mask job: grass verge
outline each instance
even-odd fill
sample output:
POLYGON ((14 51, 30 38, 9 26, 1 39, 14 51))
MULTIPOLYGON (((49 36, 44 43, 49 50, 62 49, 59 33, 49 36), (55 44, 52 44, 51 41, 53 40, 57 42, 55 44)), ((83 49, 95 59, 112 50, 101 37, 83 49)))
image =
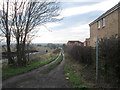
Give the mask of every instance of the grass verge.
POLYGON ((68 64, 64 66, 65 74, 65 78, 70 81, 71 85, 72 83, 72 88, 87 88, 87 87, 84 83, 82 79, 83 78, 81 78, 78 76, 76 71, 75 68, 68 64))
POLYGON ((45 69, 41 71, 41 72, 45 74, 46 73, 47 73, 59 65, 63 59, 63 55, 61 53, 61 55, 56 62, 52 64, 45 69))
POLYGON ((25 67, 21 67, 15 66, 9 67, 9 66, 6 68, 2 70, 2 78, 5 79, 3 78, 7 78, 11 76, 12 76, 26 72, 34 69, 45 65, 48 64, 53 61, 58 57, 56 56, 55 56, 51 58, 43 61, 36 62, 32 62, 28 65, 25 67))

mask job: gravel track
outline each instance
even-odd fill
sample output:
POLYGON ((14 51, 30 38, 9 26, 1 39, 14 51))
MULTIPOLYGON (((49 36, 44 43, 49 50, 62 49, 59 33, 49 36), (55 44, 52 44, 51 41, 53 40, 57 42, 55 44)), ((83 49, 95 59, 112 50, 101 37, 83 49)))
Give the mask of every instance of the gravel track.
POLYGON ((54 63, 57 59, 55 60, 49 64, 48 64, 44 66, 31 71, 23 74, 12 77, 5 80, 3 80, 2 85, 3 88, 69 88, 69 83, 66 79, 65 81, 64 72, 64 68, 65 60, 63 59, 61 63, 55 68, 48 73, 46 74, 41 73, 40 71, 45 69, 46 68, 50 65, 54 63))

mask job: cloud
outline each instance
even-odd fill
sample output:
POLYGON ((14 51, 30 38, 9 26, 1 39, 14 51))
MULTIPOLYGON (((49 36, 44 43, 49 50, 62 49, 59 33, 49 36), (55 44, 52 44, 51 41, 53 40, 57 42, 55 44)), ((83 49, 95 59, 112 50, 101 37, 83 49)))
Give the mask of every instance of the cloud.
POLYGON ((84 41, 86 37, 87 39, 89 36, 89 27, 86 23, 86 25, 80 25, 76 27, 76 26, 71 28, 71 27, 66 29, 58 30, 52 32, 48 32, 44 33, 44 36, 43 34, 40 38, 36 38, 35 40, 32 41, 35 42, 50 43, 50 42, 55 43, 60 43, 58 42, 65 43, 69 40, 77 40, 84 41))
MULTIPOLYGON (((117 4, 119 0, 89 0, 91 1, 85 0, 86 1, 82 0, 81 1, 81 3, 80 2, 76 5, 75 5, 76 3, 69 2, 69 4, 66 2, 62 2, 64 8, 60 16, 61 17, 66 17, 61 21, 59 22, 61 23, 51 24, 46 24, 47 27, 53 31, 51 32, 49 32, 45 27, 41 27, 44 28, 41 30, 46 30, 41 32, 41 36, 40 38, 36 38, 33 42, 51 43, 57 43, 61 42, 63 43, 67 43, 68 40, 77 40, 84 41, 86 37, 87 38, 91 37, 90 36, 90 34, 89 23, 91 22, 101 15, 103 13, 111 8, 116 4, 117 4), (84 5, 82 5, 80 4, 84 2, 84 5), (67 5, 65 8, 66 3, 67 5), (88 2, 92 1, 91 2, 91 3, 88 2), (96 3, 93 3, 94 2, 96 3), (88 4, 85 4, 86 3, 88 4)), ((40 31, 38 34, 40 35, 40 31)))
MULTIPOLYGON (((108 10, 109 9, 119 2, 119 0, 105 0, 105 1, 92 5, 79 6, 77 7, 67 8, 62 11, 60 17, 65 17, 74 15, 86 13, 97 10, 104 11, 108 10)), ((86 1, 87 1, 88 0, 86 0, 86 1)))
POLYGON ((82 14, 71 16, 69 16, 63 19, 60 23, 60 25, 52 28, 53 30, 57 30, 66 29, 72 27, 70 28, 75 27, 80 25, 89 24, 91 22, 103 13, 103 11, 93 11, 88 13, 82 14))
POLYGON ((62 25, 59 23, 49 23, 45 24, 48 28, 56 27, 62 25))
MULTIPOLYGON (((53 37, 57 39, 53 40, 55 42, 67 42, 69 40, 77 40, 84 41, 85 39, 85 38, 89 37, 89 29, 88 25, 81 25, 77 27, 73 27, 66 30, 63 29, 63 30, 53 32, 54 37, 53 35, 53 37)), ((51 32, 51 34, 52 34, 52 33, 51 32)))
MULTIPOLYGON (((56 1, 63 2, 100 2, 97 0, 58 0, 56 1)), ((102 1, 104 0, 100 0, 102 1)))

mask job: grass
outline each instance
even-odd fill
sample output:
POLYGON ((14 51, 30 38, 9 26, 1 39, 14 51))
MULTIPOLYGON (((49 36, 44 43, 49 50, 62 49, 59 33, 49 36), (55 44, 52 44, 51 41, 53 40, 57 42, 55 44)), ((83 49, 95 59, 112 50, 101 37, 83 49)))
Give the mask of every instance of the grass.
MULTIPOLYGON (((35 62, 38 61, 36 62, 43 60, 45 60, 54 56, 55 54, 49 52, 49 53, 44 54, 42 55, 38 55, 30 60, 30 64, 31 62, 35 62)), ((56 55, 57 55, 57 54, 56 53, 56 55)))
POLYGON ((49 66, 45 69, 40 72, 44 73, 47 73, 53 69, 58 66, 63 59, 63 55, 61 53, 61 55, 56 62, 49 66))
POLYGON ((75 68, 74 68, 70 65, 65 65, 64 67, 65 73, 66 71, 65 75, 66 79, 68 79, 72 85, 73 88, 87 88, 87 87, 84 83, 82 79, 83 78, 81 78, 78 76, 76 71, 75 68))
POLYGON ((12 76, 26 72, 31 70, 45 65, 48 64, 53 61, 58 57, 56 56, 55 56, 51 58, 43 61, 36 62, 32 62, 28 65, 25 67, 11 66, 13 67, 8 66, 7 68, 3 69, 2 74, 3 79, 4 78, 8 78, 8 77, 12 76))

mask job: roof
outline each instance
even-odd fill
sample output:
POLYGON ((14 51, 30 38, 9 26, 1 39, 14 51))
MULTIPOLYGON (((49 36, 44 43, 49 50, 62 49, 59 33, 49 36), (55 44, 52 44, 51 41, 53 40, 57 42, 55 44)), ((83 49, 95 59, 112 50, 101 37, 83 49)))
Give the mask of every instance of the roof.
POLYGON ((83 42, 77 41, 68 41, 68 43, 75 43, 76 42, 81 43, 83 42))
POLYGON ((86 40, 90 40, 90 38, 86 38, 86 40))
POLYGON ((101 19, 105 17, 115 11, 120 8, 120 1, 119 3, 104 13, 99 17, 95 20, 88 25, 91 25, 95 23, 101 19))

